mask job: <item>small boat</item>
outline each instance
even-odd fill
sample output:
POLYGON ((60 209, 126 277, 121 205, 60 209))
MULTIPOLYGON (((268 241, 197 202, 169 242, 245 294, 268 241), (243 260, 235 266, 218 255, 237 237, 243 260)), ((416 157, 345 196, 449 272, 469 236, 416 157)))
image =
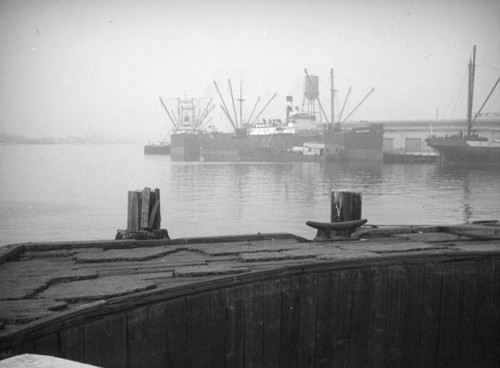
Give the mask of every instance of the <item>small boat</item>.
POLYGON ((439 152, 446 162, 459 163, 500 164, 500 140, 489 140, 488 138, 479 136, 473 129, 473 125, 491 95, 500 81, 500 76, 491 91, 479 110, 474 117, 472 113, 475 71, 476 47, 474 44, 472 57, 469 63, 468 94, 467 128, 465 135, 461 132, 455 135, 443 137, 438 137, 432 136, 427 139, 427 145, 439 152))

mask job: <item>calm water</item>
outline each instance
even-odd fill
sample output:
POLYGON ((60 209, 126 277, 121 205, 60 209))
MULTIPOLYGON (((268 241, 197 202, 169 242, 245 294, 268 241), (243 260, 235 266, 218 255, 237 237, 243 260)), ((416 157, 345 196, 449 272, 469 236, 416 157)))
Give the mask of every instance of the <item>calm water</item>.
POLYGON ((114 239, 117 230, 126 228, 127 204, 127 191, 147 187, 161 189, 162 227, 167 228, 172 237, 236 234, 264 232, 290 232, 309 238, 314 237, 315 231, 305 225, 306 220, 328 221, 330 217, 330 193, 331 189, 363 192, 363 216, 372 224, 449 224, 475 220, 500 219, 500 168, 456 168, 442 167, 437 164, 413 165, 370 165, 329 163, 187 163, 171 162, 169 156, 145 156, 140 145, 0 145, 0 245, 29 241, 49 241, 114 239))

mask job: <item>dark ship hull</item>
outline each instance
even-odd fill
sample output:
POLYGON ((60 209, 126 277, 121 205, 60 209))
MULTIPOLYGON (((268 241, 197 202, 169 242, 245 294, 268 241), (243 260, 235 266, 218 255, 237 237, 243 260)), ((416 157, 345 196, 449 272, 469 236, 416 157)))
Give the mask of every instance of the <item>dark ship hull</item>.
POLYGON ((171 147, 170 144, 150 144, 144 146, 144 154, 151 155, 170 155, 171 151, 171 147))
POLYGON ((201 146, 201 155, 204 161, 279 161, 304 161, 303 153, 294 153, 293 147, 302 147, 305 142, 321 142, 323 138, 321 134, 307 134, 303 135, 293 134, 278 134, 261 136, 253 135, 240 136, 232 134, 214 134, 206 136, 202 141, 201 146))
POLYGON ((220 134, 206 135, 201 141, 201 155, 204 161, 251 161, 272 162, 333 160, 337 159, 363 161, 381 161, 383 157, 383 126, 379 124, 370 124, 361 128, 355 128, 345 131, 332 131, 286 134, 276 134, 259 136, 255 135, 240 136, 229 134, 220 134), (308 145, 323 146, 312 153, 308 145))
POLYGON ((432 148, 439 152, 443 159, 448 162, 456 163, 500 164, 500 144, 496 143, 492 143, 485 140, 478 139, 474 140, 468 140, 462 137, 431 137, 427 139, 427 144, 432 148))
POLYGON ((171 142, 171 159, 175 161, 200 161, 200 134, 192 133, 175 133, 177 134, 172 134, 170 138, 171 142))
POLYGON ((469 62, 468 68, 469 72, 467 107, 467 129, 466 134, 461 133, 450 137, 436 137, 432 136, 427 139, 427 145, 439 152, 444 160, 451 163, 472 164, 500 164, 500 142, 493 140, 489 140, 485 137, 481 137, 477 132, 473 131, 473 125, 489 98, 492 94, 500 81, 500 76, 491 90, 488 96, 477 113, 473 117, 473 103, 476 60, 476 47, 474 44, 472 56, 469 62))
POLYGON ((337 145, 341 147, 340 158, 347 161, 383 161, 383 138, 384 130, 382 124, 368 124, 364 126, 353 128, 349 130, 337 131, 327 131, 325 135, 325 141, 337 145))

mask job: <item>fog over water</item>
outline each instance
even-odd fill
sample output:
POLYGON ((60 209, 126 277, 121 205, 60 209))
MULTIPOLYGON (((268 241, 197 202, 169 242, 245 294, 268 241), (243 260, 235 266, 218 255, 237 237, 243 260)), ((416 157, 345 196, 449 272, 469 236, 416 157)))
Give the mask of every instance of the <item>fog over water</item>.
MULTIPOLYGON (((132 137, 147 140, 167 135, 171 127, 158 101, 158 97, 217 97, 213 84, 214 79, 227 91, 227 79, 231 78, 235 86, 243 83, 246 115, 259 96, 265 101, 276 92, 277 96, 267 111, 270 117, 284 117, 285 95, 293 95, 297 101, 301 101, 305 69, 320 77, 320 97, 328 101, 330 68, 334 69, 338 100, 343 101, 349 87, 353 88, 348 110, 353 108, 372 87, 376 90, 352 118, 356 120, 428 119, 435 118, 437 107, 442 118, 465 118, 466 65, 474 43, 478 49, 478 68, 476 77, 477 105, 486 97, 500 70, 499 23, 500 3, 496 0, 425 0, 421 1, 399 0, 346 0, 332 1, 320 0, 192 1, 56 0, 2 0, 0 6, 0 133, 21 134, 37 137, 96 134, 112 137, 132 137)), ((229 125, 222 116, 217 102, 211 121, 220 130, 229 130, 229 125)), ((496 92, 484 112, 500 111, 500 94, 496 92)))
POLYGON ((0 245, 30 241, 92 240, 113 239, 117 230, 126 228, 127 216, 127 191, 146 187, 159 188, 161 192, 162 227, 169 229, 171 237, 181 237, 254 233, 261 232, 289 232, 312 239, 316 232, 305 225, 305 221, 330 221, 330 190, 360 191, 363 196, 363 216, 372 224, 456 224, 468 221, 500 219, 500 168, 457 168, 441 167, 437 164, 410 165, 318 163, 239 163, 171 162, 169 156, 144 156, 141 145, 0 145, 0 245), (11 165, 12 160, 20 164, 11 165))

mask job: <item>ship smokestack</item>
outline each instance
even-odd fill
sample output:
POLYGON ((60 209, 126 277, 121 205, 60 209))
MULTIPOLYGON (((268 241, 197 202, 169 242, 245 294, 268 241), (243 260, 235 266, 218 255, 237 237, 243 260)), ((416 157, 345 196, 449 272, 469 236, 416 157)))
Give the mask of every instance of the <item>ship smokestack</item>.
POLYGON ((286 120, 288 120, 289 119, 291 114, 293 110, 293 97, 291 96, 286 96, 287 107, 286 108, 286 120))

